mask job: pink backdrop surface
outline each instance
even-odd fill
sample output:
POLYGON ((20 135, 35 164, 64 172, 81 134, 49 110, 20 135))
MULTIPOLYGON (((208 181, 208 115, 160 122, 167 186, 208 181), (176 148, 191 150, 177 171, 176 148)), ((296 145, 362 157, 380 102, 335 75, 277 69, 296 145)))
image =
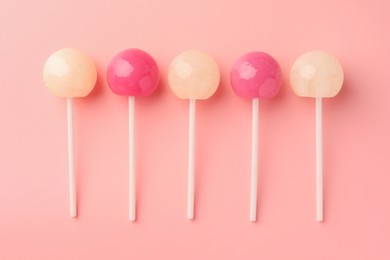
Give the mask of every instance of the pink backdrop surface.
POLYGON ((95 1, 66 0, 8 1, 2 0, 0 11, 0 259, 282 259, 319 260, 326 259, 383 260, 390 259, 390 171, 389 160, 390 126, 389 120, 390 66, 389 1, 385 0, 325 0, 311 1, 263 0, 259 1, 201 0, 95 1), (78 202, 78 219, 68 218, 67 134, 66 129, 66 101, 53 96, 44 88, 41 77, 43 63, 49 54, 62 47, 74 47, 84 50, 94 58, 99 72, 97 87, 88 98, 75 100, 75 137, 78 202), (314 100, 296 97, 289 86, 288 76, 291 65, 300 54, 311 49, 321 49, 334 54, 344 67, 345 85, 338 96, 324 101, 323 127, 324 141, 325 223, 315 222, 315 133, 314 100), (188 118, 188 102, 176 98, 169 90, 166 76, 169 63, 176 54, 192 48, 206 51, 217 60, 221 73, 221 84, 215 96, 197 104, 196 153, 196 221, 186 220, 186 189, 188 118), (159 89, 153 96, 136 99, 136 142, 138 222, 128 222, 127 125, 127 98, 113 94, 106 83, 105 72, 107 64, 116 53, 130 47, 140 48, 150 53, 159 64, 162 77, 159 89), (251 133, 251 102, 235 96, 229 82, 230 68, 238 57, 251 50, 267 51, 279 61, 283 72, 283 84, 281 92, 274 100, 260 102, 260 159, 258 217, 257 223, 249 223, 249 205, 251 133))

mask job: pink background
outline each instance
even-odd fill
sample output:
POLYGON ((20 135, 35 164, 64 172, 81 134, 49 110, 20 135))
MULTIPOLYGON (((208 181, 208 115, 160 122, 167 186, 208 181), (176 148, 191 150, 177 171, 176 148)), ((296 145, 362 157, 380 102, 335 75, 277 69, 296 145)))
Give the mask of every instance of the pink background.
POLYGON ((61 0, 2 0, 0 11, 0 120, 0 259, 313 259, 390 259, 390 191, 389 158, 390 126, 389 121, 390 70, 389 0, 322 0, 318 1, 294 0, 235 1, 231 0, 170 0, 99 1, 61 0), (99 74, 97 87, 88 98, 75 100, 75 142, 77 158, 79 217, 75 219, 68 218, 68 192, 65 100, 53 96, 44 88, 41 77, 43 63, 49 54, 62 47, 75 47, 84 50, 95 59, 99 74), (345 69, 345 84, 338 97, 324 101, 324 130, 325 220, 322 224, 315 222, 314 183, 315 156, 314 100, 296 97, 290 89, 287 76, 292 63, 301 53, 314 49, 326 50, 337 56, 345 69), (186 221, 186 188, 188 103, 175 97, 168 88, 166 75, 169 63, 176 54, 191 47, 209 52, 218 62, 222 75, 220 88, 210 100, 199 102, 197 107, 196 206, 196 221, 186 221), (138 47, 150 53, 161 67, 162 79, 159 89, 154 96, 136 99, 136 120, 138 193, 138 222, 128 222, 127 127, 127 99, 113 94, 105 82, 105 69, 112 56, 128 47, 138 47), (278 98, 260 103, 260 162, 258 223, 248 222, 250 157, 251 101, 235 97, 228 80, 231 66, 240 55, 250 50, 261 50, 271 54, 280 62, 283 73, 283 88, 278 98))

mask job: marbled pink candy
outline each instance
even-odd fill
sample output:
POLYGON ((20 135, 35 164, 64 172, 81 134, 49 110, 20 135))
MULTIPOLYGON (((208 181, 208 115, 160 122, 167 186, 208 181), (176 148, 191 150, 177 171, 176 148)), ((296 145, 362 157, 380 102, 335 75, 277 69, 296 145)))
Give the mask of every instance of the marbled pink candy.
POLYGON ((233 90, 239 96, 251 99, 257 98, 268 99, 273 98, 279 91, 281 87, 281 70, 279 65, 275 59, 267 53, 261 52, 249 52, 238 59, 233 66, 230 79, 233 90))
POLYGON ((117 54, 111 61, 107 70, 107 80, 109 85, 113 92, 119 95, 130 96, 147 96, 153 93, 156 89, 159 83, 159 71, 156 61, 147 53, 138 49, 127 49, 117 54))

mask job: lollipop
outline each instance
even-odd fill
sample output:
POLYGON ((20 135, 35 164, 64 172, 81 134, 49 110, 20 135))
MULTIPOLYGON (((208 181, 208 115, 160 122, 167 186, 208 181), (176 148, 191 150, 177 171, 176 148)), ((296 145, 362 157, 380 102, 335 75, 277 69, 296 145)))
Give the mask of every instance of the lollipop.
POLYGON ((259 103, 259 99, 271 99, 278 93, 281 87, 281 70, 279 65, 275 59, 266 53, 260 52, 249 52, 238 59, 233 66, 230 79, 233 90, 239 96, 245 98, 252 99, 252 158, 251 181, 250 204, 250 221, 256 221, 257 201, 258 157, 258 131, 259 103))
POLYGON ((342 87, 344 77, 343 70, 339 62, 334 57, 327 53, 320 51, 312 51, 304 54, 297 59, 293 65, 290 74, 290 78, 291 86, 296 95, 304 97, 309 97, 316 98, 316 217, 317 221, 323 221, 323 184, 322 161, 322 98, 335 97, 342 87))
POLYGON ((95 65, 91 58, 82 52, 75 49, 66 48, 57 51, 50 56, 46 61, 43 70, 43 79, 44 83, 50 92, 57 96, 67 98, 67 114, 68 136, 68 149, 69 171, 70 203, 70 217, 77 217, 76 202, 75 173, 74 170, 74 154, 73 131, 73 97, 86 97, 92 90, 96 84, 97 74, 95 65))
POLYGON ((107 71, 107 80, 110 87, 114 93, 124 96, 128 96, 129 122, 129 221, 135 221, 136 217, 136 206, 135 171, 135 96, 147 96, 153 93, 156 89, 159 83, 159 72, 158 67, 154 59, 147 53, 138 49, 127 49, 114 56, 109 65, 107 71))
POLYGON ((202 100, 210 98, 215 92, 218 87, 220 78, 220 74, 218 66, 214 60, 206 53, 194 50, 190 50, 182 53, 175 57, 171 63, 169 68, 168 77, 169 84, 171 89, 176 96, 181 99, 189 99, 189 143, 188 166, 188 192, 187 215, 188 219, 194 219, 194 172, 195 132, 195 122, 196 100, 202 100))

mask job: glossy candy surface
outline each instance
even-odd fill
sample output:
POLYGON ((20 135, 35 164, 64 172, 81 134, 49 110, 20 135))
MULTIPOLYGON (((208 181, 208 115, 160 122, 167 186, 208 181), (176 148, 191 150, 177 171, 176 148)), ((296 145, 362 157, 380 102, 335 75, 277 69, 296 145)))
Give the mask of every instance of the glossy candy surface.
POLYGON ((119 95, 130 96, 147 96, 153 93, 157 89, 159 82, 159 71, 156 61, 147 53, 138 49, 127 49, 114 56, 108 66, 107 73, 107 80, 109 85, 113 92, 119 95))
POLYGON ((239 96, 250 99, 258 98, 263 99, 269 99, 274 97, 279 91, 281 87, 281 70, 279 64, 273 57, 266 53, 262 52, 249 52, 238 59, 233 66, 230 77, 232 87, 235 93, 239 96))
POLYGON ((43 80, 45 85, 48 89, 51 92, 55 95, 61 97, 83 97, 88 95, 95 86, 97 78, 97 72, 96 67, 92 59, 84 53, 76 49, 68 48, 64 48, 53 53, 45 62, 43 70, 43 80))
POLYGON ((342 66, 340 64, 332 55, 322 51, 310 51, 299 57, 294 63, 291 69, 290 76, 290 80, 291 86, 296 95, 304 97, 322 98, 333 97, 337 95, 341 89, 343 83, 344 77, 342 66))
POLYGON ((189 50, 177 55, 171 63, 169 68, 168 77, 169 85, 174 94, 179 98, 184 99, 194 99, 201 100, 210 98, 214 94, 218 87, 220 79, 220 72, 217 63, 207 54, 203 52, 195 50, 189 50))

